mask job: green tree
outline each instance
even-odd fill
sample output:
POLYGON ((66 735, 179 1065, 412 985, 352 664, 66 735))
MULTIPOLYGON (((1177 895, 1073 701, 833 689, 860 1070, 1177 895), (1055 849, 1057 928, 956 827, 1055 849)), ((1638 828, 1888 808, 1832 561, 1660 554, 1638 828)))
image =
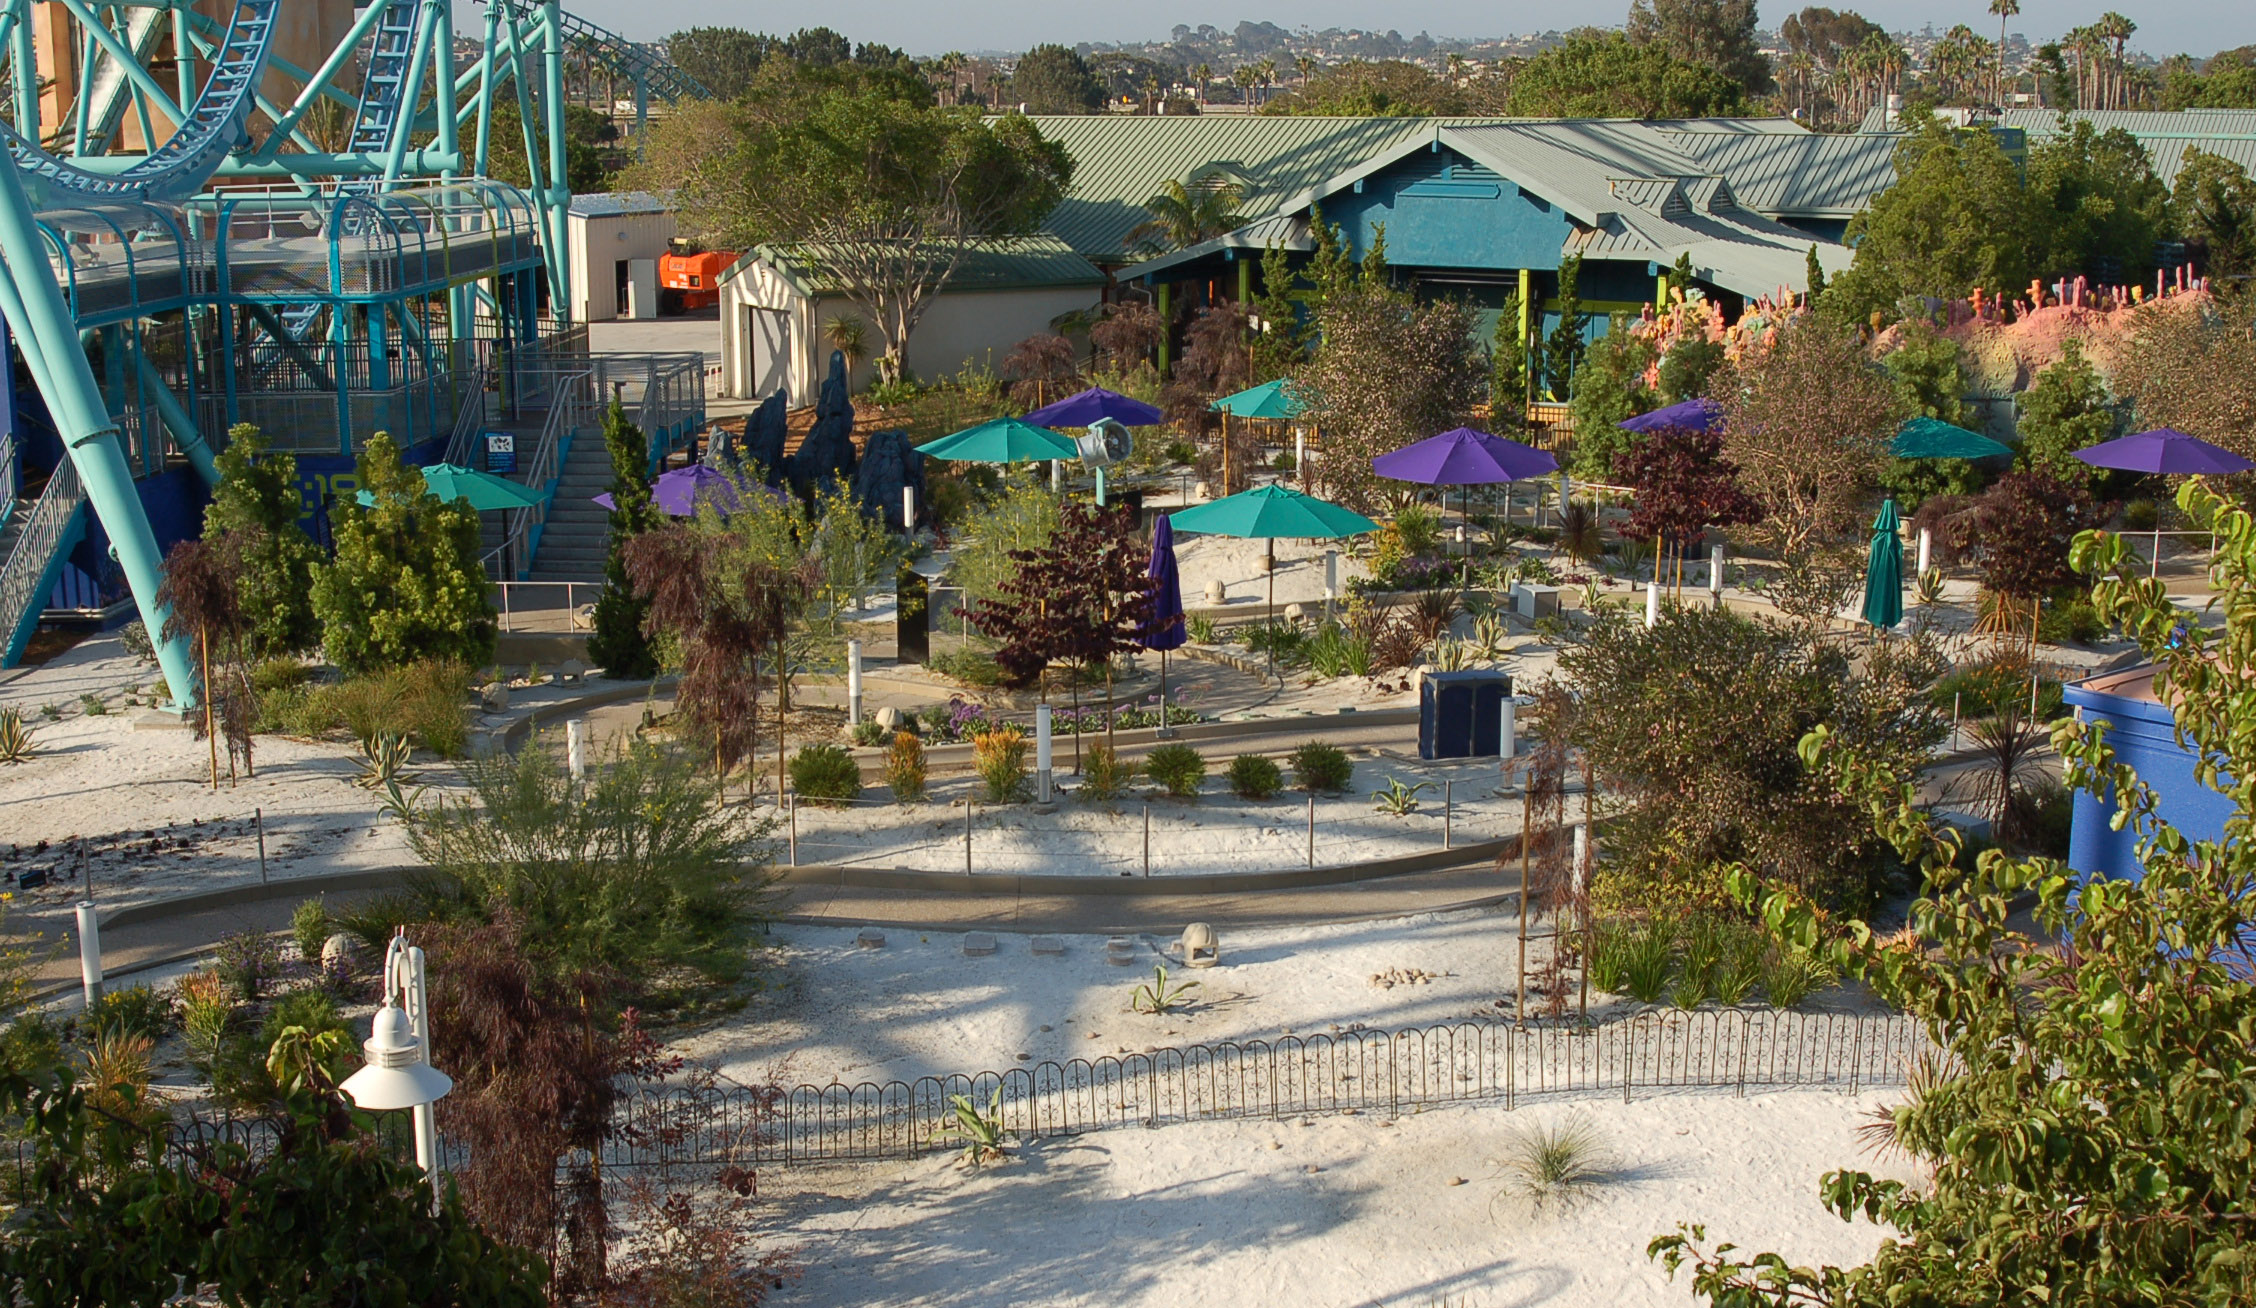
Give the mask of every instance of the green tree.
POLYGON ((1258 291, 1251 307, 1260 324, 1253 341, 1254 379, 1257 383, 1289 375, 1303 361, 1308 346, 1297 295, 1299 282, 1284 248, 1272 245, 1263 252, 1258 271, 1258 291))
MULTIPOLYGON (((2094 577, 2093 604, 2160 665, 2154 687, 2200 768, 2190 783, 2223 799, 2222 835, 2201 840, 2162 819, 2162 796, 2118 754, 2106 720, 2063 717, 2051 731, 2073 789, 2110 808, 2136 840, 2137 876, 2081 876, 2051 857, 1967 856, 1955 831, 1917 808, 1908 770, 1825 731, 1805 739, 1802 752, 1927 878, 1904 931, 1881 936, 1857 924, 1837 936, 1807 902, 1785 893, 1762 898, 1763 916, 1780 939, 1822 949, 1839 968, 1915 1018, 1939 1051, 1886 1126, 1891 1143, 1924 1166, 1920 1183, 1885 1180, 1850 1166, 1823 1178, 1822 1200, 1841 1220, 1873 1222, 1887 1231, 1872 1260, 1854 1267, 1797 1267, 1781 1256, 1710 1247, 1696 1224, 1653 1240, 1650 1251, 1718 1308, 1924 1304, 2232 1304, 2256 1294, 2246 1196, 2256 1191, 2247 1087, 2256 1083, 2256 989, 2247 985, 2256 913, 2256 521, 2195 478, 2179 490, 2180 508, 2221 542, 2211 570, 2221 622, 2194 625, 2120 535, 2086 531, 2074 545, 2077 569, 2094 577)), ((1735 887, 1751 903, 1766 887, 1742 876, 1735 887)))
POLYGON ((657 674, 657 660, 647 629, 648 603, 630 584, 625 559, 627 542, 661 524, 662 516, 651 500, 649 441, 639 427, 628 421, 621 401, 615 396, 604 415, 604 437, 614 473, 609 490, 614 506, 610 513, 604 589, 596 604, 588 647, 590 658, 613 678, 645 679, 657 674))
POLYGON ((1812 244, 1808 250, 1805 261, 1806 303, 1814 308, 1826 289, 1827 281, 1823 265, 1819 258, 1816 245, 1812 244))
POLYGON ((966 607, 1000 595, 1019 569, 1012 554, 1047 549, 1060 521, 1061 503, 1043 485, 1014 482, 993 502, 970 515, 959 535, 962 543, 952 552, 948 575, 950 582, 963 590, 966 607))
POLYGON ((1490 392, 1492 421, 1516 428, 1525 425, 1525 405, 1529 397, 1530 343, 1520 335, 1522 304, 1519 291, 1515 288, 1507 293, 1496 319, 1492 342, 1490 392))
POLYGON ((427 660, 457 660, 479 667, 491 662, 496 640, 496 616, 480 561, 478 514, 464 502, 442 503, 427 489, 419 469, 408 466, 388 433, 372 435, 357 461, 358 481, 370 504, 347 498, 333 507, 334 560, 316 570, 312 604, 322 626, 322 647, 328 659, 351 673, 427 660))
POLYGON ((186 1144, 187 1159, 173 1157, 169 1117, 97 1107, 105 1088, 81 1083, 60 1063, 0 1067, 0 1107, 29 1139, 36 1161, 0 1249, 0 1291, 11 1303, 145 1305, 173 1302, 181 1284, 210 1286, 229 1308, 310 1308, 343 1303, 419 1304, 443 1308, 535 1308, 547 1302, 541 1259, 490 1239, 468 1218, 451 1188, 435 1214, 428 1182, 413 1164, 396 1160, 376 1138, 373 1116, 353 1110, 308 1062, 291 1079, 267 1148, 229 1140, 186 1144))
POLYGON ((1422 302, 1374 277, 1369 254, 1362 274, 1349 286, 1326 295, 1317 324, 1319 339, 1308 365, 1297 375, 1292 388, 1325 436, 1325 457, 1315 466, 1316 481, 1323 494, 1360 509, 1376 508, 1381 494, 1400 485, 1380 486, 1369 462, 1374 456, 1463 424, 1486 389, 1488 360, 1474 339, 1475 315, 1469 304, 1457 299, 1422 302))
MULTIPOLYGON (((627 155, 620 145, 618 131, 608 117, 582 105, 568 104, 565 109, 565 139, 567 186, 575 194, 591 194, 611 191, 615 175, 627 163, 627 155)), ((494 98, 487 174, 493 178, 522 188, 532 186, 532 172, 527 163, 526 142, 518 103, 513 95, 501 94, 494 98)), ((546 147, 544 134, 536 134, 533 146, 546 168, 546 147)))
POLYGON ((921 76, 904 78, 891 71, 812 70, 769 63, 742 102, 688 107, 651 128, 645 162, 631 173, 635 185, 674 190, 687 231, 725 248, 791 246, 794 260, 838 290, 876 328, 884 347, 875 357, 881 377, 898 381, 908 337, 974 243, 1032 232, 1065 194, 1074 165, 1062 145, 1043 139, 1029 118, 1015 114, 988 121, 972 108, 937 109, 921 76))
POLYGON ((1688 334, 1678 338, 1660 359, 1657 377, 1661 402, 1673 404, 1707 395, 1712 377, 1725 360, 1724 346, 1702 334, 1688 334))
POLYGON ((2187 152, 2173 181, 2169 213, 2176 230, 2192 245, 2197 263, 2208 276, 2221 279, 2245 275, 2256 270, 2256 183, 2239 163, 2194 148, 2187 152))
POLYGON ((1357 117, 1420 117, 1468 113, 1474 108, 1459 88, 1420 65, 1400 60, 1346 60, 1330 65, 1296 92, 1267 103, 1260 112, 1277 115, 1312 115, 1357 117))
POLYGON ((2021 447, 2016 462, 2019 467, 2041 470, 2062 481, 2089 487, 2103 472, 2072 457, 2075 452, 2112 438, 2119 426, 2115 407, 2102 379, 2084 355, 2080 344, 2072 338, 2064 340, 2061 356, 2037 374, 2032 385, 2016 397, 2021 447))
POLYGON ((1762 52, 1756 29, 1757 14, 1754 0, 1633 0, 1624 29, 1630 41, 1641 46, 1658 46, 1674 59, 1707 67, 1727 77, 1751 96, 1771 90, 1773 83, 1770 62, 1762 52))
POLYGON ((2151 280, 2154 245, 2168 228, 2168 191, 2154 170, 2152 160, 2136 138, 2118 127, 2098 132, 2087 119, 2076 119, 2066 130, 2030 149, 2026 173, 2033 231, 2046 240, 2035 273, 2058 275, 2087 273, 2110 282, 2137 285, 2151 280))
POLYGON ((1574 451, 1576 476, 1587 480, 1612 481, 1618 456, 1634 444, 1634 438, 1615 424, 1656 407, 1653 392, 1645 385, 1645 374, 1655 361, 1654 343, 1629 331, 1625 317, 1616 317, 1609 331, 1594 343, 1574 376, 1571 406, 1576 436, 1574 451))
POLYGON ((1711 67, 1674 58, 1659 44, 1637 45, 1622 33, 1577 33, 1526 62, 1513 75, 1504 111, 1515 116, 1653 118, 1701 117, 1736 114, 1744 110, 1745 96, 1739 84, 1711 67))
POLYGON ((1035 46, 1020 58, 1010 77, 1009 97, 1032 114, 1085 114, 1103 107, 1104 89, 1080 55, 1070 48, 1056 43, 1035 46))
POLYGON ((1544 364, 1546 386, 1553 400, 1566 402, 1571 396, 1574 378, 1588 348, 1585 338, 1590 316, 1581 311, 1578 285, 1583 256, 1573 255, 1562 260, 1558 270, 1557 322, 1546 338, 1544 364))
POLYGON ((1823 307, 1836 321, 1863 322, 1873 312, 1892 317, 1905 297, 1959 298, 1975 287, 2006 293, 2025 285, 2040 270, 2030 256, 2045 247, 2042 235, 2033 230, 2020 170, 1988 133, 1957 133, 1931 120, 1897 147, 1894 164, 1898 179, 1850 223, 1846 240, 1856 250, 1852 267, 1832 281, 1824 294, 1823 307))
POLYGON ((249 651, 253 658, 264 659, 297 653, 320 645, 321 633, 312 602, 313 575, 322 553, 298 524, 304 509, 294 455, 272 452, 259 429, 248 423, 230 429, 228 446, 214 459, 221 479, 205 512, 203 537, 210 542, 231 531, 239 542, 243 606, 250 616, 249 651))
POLYGON ((751 86, 764 60, 779 49, 775 38, 733 27, 700 27, 677 31, 663 41, 668 59, 722 100, 735 99, 751 86))

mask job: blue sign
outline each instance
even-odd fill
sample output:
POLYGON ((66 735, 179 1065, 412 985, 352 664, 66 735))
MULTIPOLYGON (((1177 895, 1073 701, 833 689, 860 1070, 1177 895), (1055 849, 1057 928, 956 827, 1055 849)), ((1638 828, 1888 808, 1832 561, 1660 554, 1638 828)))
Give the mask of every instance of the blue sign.
POLYGON ((515 471, 517 464, 514 446, 514 435, 506 432, 486 431, 483 435, 488 473, 505 474, 515 471))

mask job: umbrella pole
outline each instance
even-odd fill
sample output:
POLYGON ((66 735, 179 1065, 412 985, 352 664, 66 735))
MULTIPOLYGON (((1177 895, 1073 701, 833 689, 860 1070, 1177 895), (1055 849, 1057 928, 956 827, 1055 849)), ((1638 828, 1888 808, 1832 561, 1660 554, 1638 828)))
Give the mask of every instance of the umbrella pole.
POLYGON ((1272 673, 1276 671, 1275 648, 1275 619, 1273 545, 1274 537, 1265 538, 1272 553, 1272 565, 1268 572, 1267 593, 1269 640, 1265 642, 1268 652, 1268 662, 1272 673))
POLYGON ((1167 689, 1168 650, 1161 649, 1161 660, 1159 700, 1159 724, 1156 734, 1158 738, 1170 738, 1175 734, 1169 723, 1167 689))

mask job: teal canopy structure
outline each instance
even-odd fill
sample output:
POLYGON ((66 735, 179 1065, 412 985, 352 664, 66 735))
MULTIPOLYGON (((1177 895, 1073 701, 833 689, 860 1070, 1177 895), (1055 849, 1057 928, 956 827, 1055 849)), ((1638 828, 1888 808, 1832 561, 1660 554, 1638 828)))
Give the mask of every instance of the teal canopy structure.
POLYGON ((920 453, 933 458, 1008 464, 1052 460, 1078 460, 1079 452, 1075 442, 1061 433, 1014 418, 995 419, 915 447, 920 453))
MULTIPOLYGON (((427 488, 442 502, 465 501, 478 512, 534 507, 545 501, 541 493, 493 474, 452 464, 441 463, 426 466, 421 470, 427 488)), ((355 496, 364 507, 375 503, 373 493, 364 490, 355 496)))
POLYGON ((1973 460, 2011 455, 2013 451, 2008 446, 1957 426, 1923 415, 1905 422, 1890 443, 1890 451, 1895 457, 1909 459, 1960 459, 1973 460))
POLYGON ((1286 381, 1280 378, 1218 399, 1210 403, 1210 410, 1250 419, 1290 420, 1300 416, 1303 407, 1288 394, 1286 381))
POLYGON ((1902 543, 1898 534, 1901 519, 1891 497, 1885 500, 1873 526, 1874 533, 1870 546, 1862 617, 1875 628, 1883 631, 1891 629, 1903 620, 1902 594, 1903 586, 1902 543))
POLYGON ((1266 485, 1171 514, 1174 531, 1224 535, 1246 538, 1339 538, 1379 529, 1376 522, 1349 509, 1279 485, 1266 485))

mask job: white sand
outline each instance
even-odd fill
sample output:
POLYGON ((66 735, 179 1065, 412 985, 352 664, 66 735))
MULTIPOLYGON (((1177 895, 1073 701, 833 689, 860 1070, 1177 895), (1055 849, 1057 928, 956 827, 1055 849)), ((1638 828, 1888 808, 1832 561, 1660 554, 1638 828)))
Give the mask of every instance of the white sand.
MULTIPOLYGON (((1150 785, 1108 804, 1066 797, 1051 814, 1026 805, 978 806, 973 817, 972 868, 979 873, 1109 876, 1144 874, 1145 804, 1150 807, 1150 873, 1156 876, 1295 869, 1309 864, 1307 796, 1289 791, 1267 801, 1244 801, 1230 794, 1221 775, 1237 747, 1220 741, 1203 748, 1210 769, 1199 800, 1178 799, 1150 785)), ((1334 866, 1443 849, 1445 797, 1451 839, 1456 845, 1506 838, 1520 830, 1519 803, 1497 796, 1500 778, 1495 760, 1449 763, 1385 756, 1358 759, 1353 792, 1316 801, 1315 865, 1334 866), (1408 786, 1427 784, 1416 812, 1398 817, 1376 812, 1373 797, 1392 778, 1408 786)), ((879 798, 831 808, 801 800, 796 811, 800 862, 963 872, 965 817, 960 801, 984 793, 971 779, 961 778, 934 784, 933 801, 904 807, 879 798)), ((1059 784, 1070 785, 1071 741, 1056 743, 1059 784)), ((1245 749, 1274 748, 1275 742, 1246 742, 1245 749)))
MULTIPOLYGON (((742 1019, 680 1042, 680 1052, 749 1084, 773 1078, 791 1084, 882 1082, 1204 1043, 1365 1027, 1395 1029, 1510 1014, 1517 969, 1517 912, 1493 908, 1384 921, 1221 932, 1221 966, 1187 971, 1169 954, 1174 938, 1141 937, 1134 966, 1108 964, 1103 936, 1065 936, 1063 957, 1034 955, 1028 935, 996 933, 997 954, 967 958, 959 934, 887 927, 883 949, 857 949, 854 929, 788 925, 774 928, 771 985, 742 1019), (1197 1003, 1164 1017, 1130 1011, 1130 994, 1159 964, 1169 967, 1171 981, 1198 981, 1197 1003), (1431 976, 1387 987, 1372 980, 1390 972, 1431 976)), ((1846 1007, 1852 1002, 1846 991, 1822 995, 1815 1006, 1846 1007)), ((1529 946, 1531 974, 1546 956, 1540 939, 1529 946)), ((1593 1014, 1607 1010, 1605 997, 1593 995, 1593 1014)))
POLYGON ((768 1300, 775 1305, 1274 1305, 1545 1305, 1559 1308, 1693 1302, 1682 1279, 1672 1285, 1644 1247, 1682 1221, 1706 1222, 1710 1240, 1783 1252, 1796 1264, 1859 1262, 1879 1246, 1881 1230, 1842 1222, 1821 1207, 1817 1187, 1824 1172, 1850 1165, 1915 1180, 1907 1165, 1860 1155, 1854 1127, 1894 1095, 1802 1091, 1735 1098, 1718 1093, 1526 1106, 1507 1114, 1500 1104, 1460 1105, 1386 1120, 1372 1115, 1170 1125, 1038 1142, 1001 1165, 966 1174, 943 1156, 901 1163, 765 1171, 761 1224, 770 1245, 793 1249, 805 1276, 768 1300), (1617 1161, 1613 1173, 1583 1204, 1537 1214, 1508 1194, 1498 1159, 1509 1129, 1578 1115, 1598 1125, 1617 1161))

